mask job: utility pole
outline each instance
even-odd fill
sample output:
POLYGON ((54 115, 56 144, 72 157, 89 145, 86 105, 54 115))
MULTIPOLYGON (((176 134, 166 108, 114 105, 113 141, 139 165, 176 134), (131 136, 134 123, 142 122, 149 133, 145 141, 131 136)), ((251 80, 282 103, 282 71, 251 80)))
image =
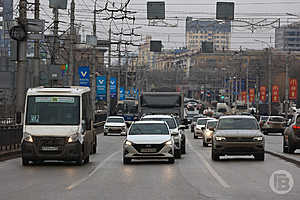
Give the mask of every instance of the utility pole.
POLYGON ((120 34, 118 46, 118 69, 119 67, 118 71, 117 76, 118 74, 117 89, 117 101, 119 100, 120 96, 120 81, 121 77, 120 79, 121 73, 121 48, 122 34, 120 34))
MULTIPOLYGON (((110 76, 111 60, 111 23, 110 21, 109 32, 109 45, 108 60, 107 78, 107 116, 111 115, 110 114, 110 76)), ((112 15, 113 17, 113 12, 112 15)))
MULTIPOLYGON (((24 108, 25 94, 26 77, 25 79, 26 71, 26 64, 27 44, 27 40, 23 40, 25 41, 18 41, 18 60, 17 64, 16 85, 16 110, 17 112, 22 114, 23 117, 24 108)), ((27 1, 25 0, 20 0, 19 3, 19 16, 18 20, 19 24, 24 25, 26 25, 27 21, 27 1)))
POLYGON ((288 55, 286 55, 285 71, 285 105, 284 103, 285 107, 285 117, 287 118, 288 111, 289 99, 289 57, 290 51, 288 55))
POLYGON ((53 8, 54 20, 54 30, 53 28, 54 42, 53 51, 52 55, 51 64, 55 64, 56 62, 56 55, 58 51, 58 23, 59 25, 58 16, 58 10, 57 8, 53 8))
POLYGON ((270 46, 268 49, 268 76, 268 109, 269 115, 271 115, 272 101, 272 79, 271 75, 272 76, 271 72, 272 64, 272 50, 270 46))
MULTIPOLYGON (((39 71, 40 69, 40 47, 39 40, 35 40, 34 45, 34 53, 33 66, 34 64, 33 71, 33 86, 36 87, 40 85, 39 71)), ((35 4, 34 19, 39 19, 39 4, 40 6, 39 0, 35 0, 35 4)))
POLYGON ((249 109, 249 65, 247 62, 246 67, 246 99, 247 109, 249 109))
MULTIPOLYGON (((96 81, 96 76, 95 78, 96 73, 97 59, 96 52, 96 48, 97 44, 96 43, 94 47, 93 45, 93 65, 91 67, 91 73, 90 77, 91 81, 91 87, 92 109, 95 113, 96 107, 96 81)), ((97 38, 96 33, 96 0, 95 0, 94 9, 94 16, 93 31, 93 35, 96 39, 97 38)), ((93 113, 93 117, 95 116, 93 113)))
POLYGON ((70 29, 70 63, 68 77, 68 84, 69 86, 73 85, 74 72, 75 66, 75 58, 73 50, 74 46, 76 33, 75 32, 75 23, 74 25, 75 17, 75 2, 76 1, 72 0, 71 5, 70 26, 71 24, 70 29))

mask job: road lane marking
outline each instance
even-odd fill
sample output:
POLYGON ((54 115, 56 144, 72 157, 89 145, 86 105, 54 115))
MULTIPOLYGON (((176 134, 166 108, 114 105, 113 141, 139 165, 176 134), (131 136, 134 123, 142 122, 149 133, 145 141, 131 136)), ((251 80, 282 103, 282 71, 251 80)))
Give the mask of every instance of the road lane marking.
POLYGON ((229 184, 220 176, 208 162, 202 154, 195 150, 191 143, 190 143, 188 139, 186 139, 186 141, 191 150, 201 159, 208 170, 213 177, 225 188, 230 188, 229 184))
POLYGON ((101 168, 113 157, 117 154, 121 152, 119 151, 113 153, 105 159, 97 165, 98 166, 85 177, 73 183, 67 187, 66 186, 66 190, 71 190, 78 186, 89 179, 91 177, 101 168))

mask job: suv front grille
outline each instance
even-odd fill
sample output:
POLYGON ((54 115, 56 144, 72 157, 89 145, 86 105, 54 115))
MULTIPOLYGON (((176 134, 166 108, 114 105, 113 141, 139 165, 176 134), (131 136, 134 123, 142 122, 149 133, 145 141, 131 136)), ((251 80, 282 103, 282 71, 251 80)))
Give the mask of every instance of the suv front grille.
POLYGON ((226 141, 229 142, 253 142, 253 138, 241 137, 226 137, 226 141))

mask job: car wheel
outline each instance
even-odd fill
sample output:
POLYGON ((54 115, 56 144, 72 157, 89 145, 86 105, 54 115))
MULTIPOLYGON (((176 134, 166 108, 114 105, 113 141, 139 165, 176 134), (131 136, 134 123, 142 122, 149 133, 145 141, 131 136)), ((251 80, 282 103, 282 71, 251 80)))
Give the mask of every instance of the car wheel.
POLYGON ((177 159, 181 158, 181 149, 176 149, 174 153, 174 157, 177 159))
POLYGON ((208 147, 208 143, 206 143, 204 137, 203 139, 203 147, 208 147))
POLYGON ((104 133, 104 136, 107 136, 107 133, 104 133))
POLYGON ((216 153, 214 149, 212 149, 212 154, 211 154, 212 156, 212 160, 215 161, 219 161, 220 160, 220 156, 216 153))
POLYGON ((28 166, 29 164, 29 160, 28 160, 24 158, 22 158, 22 165, 24 166, 28 166))
POLYGON ((259 153, 254 155, 255 159, 256 160, 260 161, 264 161, 265 157, 265 154, 263 153, 259 153))
POLYGON ((84 160, 84 164, 86 164, 90 162, 90 156, 88 155, 84 160))
POLYGON ((169 158, 168 161, 170 164, 174 164, 175 162, 175 158, 173 157, 174 158, 169 158))
POLYGON ((129 164, 131 163, 131 159, 129 158, 123 157, 123 163, 124 165, 129 164))
POLYGON ((92 154, 96 154, 97 152, 97 137, 96 135, 94 141, 95 139, 95 141, 92 147, 92 154))
POLYGON ((194 132, 194 139, 197 139, 197 137, 194 132))
POLYGON ((267 131, 263 131, 264 136, 265 135, 268 135, 268 132, 267 131))
POLYGON ((81 152, 81 154, 79 158, 78 159, 77 161, 76 159, 76 164, 79 166, 83 165, 83 157, 82 159, 83 155, 82 157, 83 152, 81 152))

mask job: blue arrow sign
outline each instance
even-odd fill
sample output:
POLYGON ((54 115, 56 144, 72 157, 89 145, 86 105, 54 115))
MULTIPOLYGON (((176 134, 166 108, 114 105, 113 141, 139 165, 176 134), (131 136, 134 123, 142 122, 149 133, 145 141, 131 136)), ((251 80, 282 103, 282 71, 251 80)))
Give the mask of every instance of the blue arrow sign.
POLYGON ((117 92, 116 83, 117 82, 115 77, 111 77, 110 80, 110 93, 111 97, 115 97, 117 92))
POLYGON ((106 100, 106 76, 97 76, 96 79, 96 99, 99 100, 106 100))

